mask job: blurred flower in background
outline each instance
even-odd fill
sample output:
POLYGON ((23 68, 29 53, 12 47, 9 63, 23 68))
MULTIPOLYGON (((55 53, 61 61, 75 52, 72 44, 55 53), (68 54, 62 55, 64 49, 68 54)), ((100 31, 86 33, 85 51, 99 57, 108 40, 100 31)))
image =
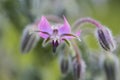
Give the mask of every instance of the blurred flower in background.
MULTIPOLYGON (((48 18, 46 19, 50 20, 52 24, 58 23, 62 23, 63 14, 66 17, 71 26, 73 32, 78 32, 76 31, 82 30, 81 35, 81 42, 74 40, 78 46, 79 53, 82 58, 86 64, 86 71, 85 75, 84 80, 114 80, 119 80, 120 77, 119 68, 120 59, 119 61, 120 53, 120 44, 119 46, 120 42, 119 40, 120 36, 120 23, 119 25, 120 17, 120 8, 119 10, 120 5, 120 1, 118 0, 64 0, 13 0, 0 0, 0 80, 54 80, 74 80, 73 75, 71 71, 71 65, 69 65, 70 67, 68 72, 66 76, 63 77, 60 70, 64 70, 68 67, 67 64, 69 60, 65 59, 67 58, 61 60, 61 69, 59 69, 60 65, 58 61, 59 56, 57 55, 61 54, 61 51, 63 50, 63 53, 67 53, 71 55, 68 56, 72 56, 73 61, 75 57, 74 53, 75 53, 74 49, 68 48, 67 44, 66 46, 65 46, 68 52, 64 51, 64 49, 60 50, 62 45, 61 45, 57 51, 59 54, 53 56, 51 53, 52 53, 51 45, 46 46, 44 49, 41 45, 43 41, 43 39, 39 39, 37 35, 33 35, 27 34, 30 32, 35 29, 31 28, 27 28, 26 26, 37 26, 33 24, 38 22, 43 14, 44 15, 48 18), (95 30, 94 25, 88 24, 77 26, 80 28, 74 28, 76 27, 72 24, 78 19, 84 17, 90 17, 97 20, 98 21, 109 28, 113 34, 113 39, 117 45, 115 50, 111 52, 101 49, 99 46, 95 36, 93 35, 95 30), (22 33, 25 28, 26 31, 25 35, 26 34, 30 39, 27 38, 26 44, 29 44, 27 45, 22 45, 26 48, 20 50, 21 44, 20 46, 21 38, 23 39, 23 42, 26 37, 22 37, 22 33), (21 54, 21 51, 26 52, 28 52, 28 54, 21 54), (109 75, 110 76, 112 77, 109 79, 109 75), (30 43, 32 42, 30 41, 34 42, 36 43, 30 43), (29 45, 33 44, 32 46, 29 45), (63 63, 66 62, 65 64, 63 63)), ((106 48, 110 47, 111 51, 114 47, 111 47, 112 43, 111 42, 109 47, 107 44, 106 48)), ((106 42, 102 42, 102 44, 106 45, 106 42)), ((102 38, 101 41, 103 40, 102 38)))

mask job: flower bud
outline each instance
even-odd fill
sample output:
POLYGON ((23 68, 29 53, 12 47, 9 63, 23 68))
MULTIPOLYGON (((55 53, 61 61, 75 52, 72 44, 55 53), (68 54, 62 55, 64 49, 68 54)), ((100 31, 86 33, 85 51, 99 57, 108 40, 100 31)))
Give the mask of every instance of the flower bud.
POLYGON ((102 48, 106 51, 113 51, 115 49, 115 45, 112 34, 108 28, 102 27, 104 28, 98 28, 97 33, 97 37, 100 44, 102 48))
POLYGON ((118 69, 119 66, 118 65, 119 61, 118 63, 118 59, 115 55, 109 54, 107 54, 107 56, 105 58, 103 66, 106 76, 107 80, 117 80, 117 71, 119 71, 119 67, 118 69))
POLYGON ((71 58, 69 54, 67 53, 69 52, 66 52, 65 44, 64 44, 60 46, 59 49, 61 51, 57 51, 59 52, 59 62, 61 73, 64 75, 62 76, 66 76, 68 73, 70 69, 71 58))
POLYGON ((69 70, 69 60, 67 59, 62 59, 60 65, 62 75, 63 74, 67 74, 69 70))
POLYGON ((35 25, 28 25, 24 30, 22 35, 21 44, 21 51, 22 53, 26 53, 30 51, 36 44, 38 42, 39 38, 37 34, 37 33, 34 32, 35 28, 36 28, 35 25))
POLYGON ((74 80, 81 80, 79 79, 83 80, 84 79, 85 71, 85 66, 86 68, 84 61, 83 60, 79 61, 76 59, 74 60, 72 66, 73 64, 73 72, 74 80))

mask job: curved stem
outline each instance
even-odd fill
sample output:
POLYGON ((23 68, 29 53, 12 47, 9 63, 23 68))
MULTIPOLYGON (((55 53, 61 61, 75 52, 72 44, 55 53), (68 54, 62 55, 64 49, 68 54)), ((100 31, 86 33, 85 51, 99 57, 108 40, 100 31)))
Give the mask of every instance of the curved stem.
POLYGON ((74 41, 71 41, 72 44, 75 51, 75 56, 76 54, 75 58, 76 57, 78 62, 79 62, 81 57, 80 56, 80 52, 78 47, 74 41))
POLYGON ((85 24, 86 23, 90 23, 94 25, 98 28, 102 28, 104 26, 97 21, 93 19, 88 17, 89 18, 82 18, 75 21, 73 25, 73 28, 78 27, 81 25, 85 24))

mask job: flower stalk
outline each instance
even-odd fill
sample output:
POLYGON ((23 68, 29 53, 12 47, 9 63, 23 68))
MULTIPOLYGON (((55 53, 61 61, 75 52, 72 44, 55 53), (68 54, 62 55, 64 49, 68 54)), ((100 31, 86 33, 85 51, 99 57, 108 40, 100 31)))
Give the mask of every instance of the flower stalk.
POLYGON ((112 32, 107 28, 99 22, 91 18, 83 18, 79 19, 76 21, 75 22, 73 25, 75 27, 76 27, 80 26, 86 23, 89 23, 95 25, 97 31, 96 32, 97 39, 99 43, 103 50, 111 52, 115 50, 116 46, 112 35, 112 32))

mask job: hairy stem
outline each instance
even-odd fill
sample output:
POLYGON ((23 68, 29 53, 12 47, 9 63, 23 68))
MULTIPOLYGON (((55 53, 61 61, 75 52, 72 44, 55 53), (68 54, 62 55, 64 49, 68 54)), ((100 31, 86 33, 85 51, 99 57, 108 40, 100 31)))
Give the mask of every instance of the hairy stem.
POLYGON ((78 27, 86 23, 90 23, 96 26, 96 28, 102 28, 104 26, 97 21, 93 19, 88 17, 89 18, 82 18, 75 21, 73 25, 73 28, 77 30, 76 26, 77 27, 78 27))

